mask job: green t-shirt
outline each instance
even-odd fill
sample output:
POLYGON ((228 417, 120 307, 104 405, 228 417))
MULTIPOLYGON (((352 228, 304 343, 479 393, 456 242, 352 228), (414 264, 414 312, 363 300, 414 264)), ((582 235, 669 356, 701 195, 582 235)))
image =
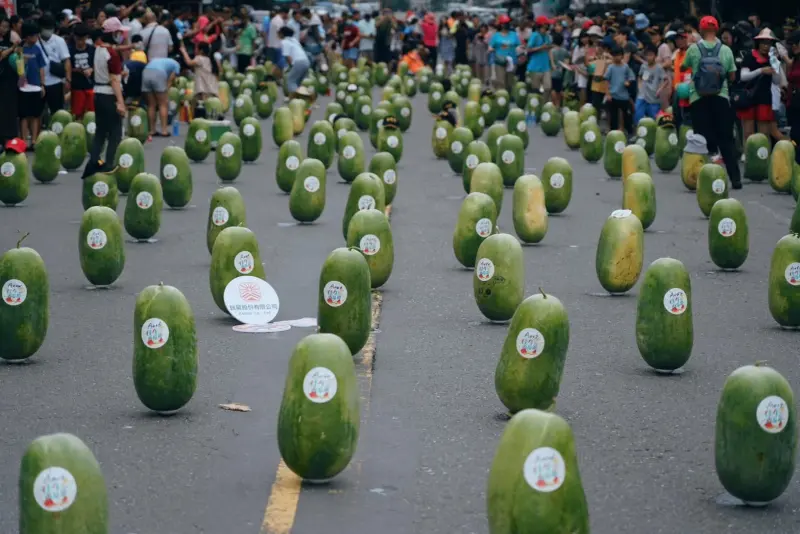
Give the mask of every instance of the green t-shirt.
POLYGON ((245 55, 252 55, 254 42, 257 37, 257 32, 252 24, 248 24, 239 36, 238 40, 239 46, 238 54, 245 55))
MULTIPOLYGON (((718 40, 710 42, 702 40, 697 43, 690 46, 688 49, 684 59, 683 66, 693 72, 698 68, 701 58, 701 54, 698 46, 703 46, 708 50, 713 50, 717 44, 718 40)), ((725 72, 729 74, 736 71, 734 56, 731 50, 728 46, 723 44, 719 53, 719 57, 725 72)), ((690 84, 690 103, 693 103, 700 98, 695 89, 693 80, 690 84)), ((719 95, 720 96, 727 99, 729 98, 728 81, 726 77, 719 95)))

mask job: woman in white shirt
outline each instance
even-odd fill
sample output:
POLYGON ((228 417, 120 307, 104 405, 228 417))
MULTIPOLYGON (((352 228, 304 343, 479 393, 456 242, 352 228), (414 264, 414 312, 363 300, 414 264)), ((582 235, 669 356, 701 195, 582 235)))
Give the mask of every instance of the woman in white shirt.
POLYGON ((294 35, 294 31, 290 28, 285 26, 279 30, 279 34, 282 44, 282 52, 284 57, 288 64, 288 68, 285 74, 287 83, 288 98, 296 98, 298 89, 310 67, 310 61, 305 51, 294 35))

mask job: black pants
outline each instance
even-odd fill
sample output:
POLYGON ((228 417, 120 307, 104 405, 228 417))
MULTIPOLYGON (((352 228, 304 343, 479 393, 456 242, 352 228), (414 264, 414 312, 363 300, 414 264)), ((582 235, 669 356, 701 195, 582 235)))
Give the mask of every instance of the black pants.
POLYGON ((237 71, 242 74, 246 73, 248 67, 250 66, 252 55, 237 54, 237 71))
MULTIPOLYGON (((435 67, 437 62, 438 52, 438 48, 435 46, 427 46, 428 51, 428 55, 427 59, 426 64, 430 66, 435 67)), ((378 61, 377 55, 375 60, 378 61)))
POLYGON ((107 141, 106 162, 112 162, 121 139, 123 118, 117 113, 116 106, 116 97, 112 95, 102 94, 95 93, 96 132, 90 154, 90 165, 95 163, 100 159, 103 146, 107 141))
MULTIPOLYGON (((800 165, 800 109, 793 109, 789 108, 787 111, 787 120, 790 127, 790 139, 795 143, 796 147, 795 154, 796 152, 796 162, 800 165)), ((798 98, 796 95, 794 98, 798 98)))
POLYGON ((734 114, 727 99, 719 96, 708 96, 700 98, 691 105, 691 119, 694 132, 706 138, 709 153, 719 151, 724 160, 727 172, 731 183, 739 183, 741 179, 739 167, 734 146, 733 129, 734 114))
POLYGON ((62 82, 57 84, 51 85, 45 87, 45 100, 51 115, 65 107, 64 86, 62 82))
POLYGON ((612 99, 607 104, 607 110, 609 117, 610 130, 619 130, 619 112, 622 111, 624 130, 627 135, 631 135, 633 128, 632 106, 630 100, 620 100, 612 99))

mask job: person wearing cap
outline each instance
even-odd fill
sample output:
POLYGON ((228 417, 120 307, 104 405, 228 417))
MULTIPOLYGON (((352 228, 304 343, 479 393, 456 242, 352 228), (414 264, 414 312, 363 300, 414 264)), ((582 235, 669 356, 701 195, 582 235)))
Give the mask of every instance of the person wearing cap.
POLYGON ((625 18, 624 22, 628 25, 631 26, 634 24, 636 13, 632 8, 626 8, 620 13, 625 18))
POLYGON ((764 28, 754 39, 754 49, 743 60, 740 75, 740 79, 747 89, 750 96, 749 106, 737 110, 737 116, 742 122, 743 136, 744 140, 757 131, 768 136, 773 135, 778 141, 783 137, 777 129, 776 118, 773 109, 773 84, 781 84, 780 60, 777 69, 770 62, 771 50, 778 40, 769 28, 764 28))
POLYGON ((504 89, 511 91, 514 80, 514 70, 517 60, 517 49, 521 44, 516 32, 512 32, 509 27, 511 20, 507 15, 501 15, 497 20, 499 29, 491 38, 489 42, 489 52, 493 54, 494 61, 493 68, 495 74, 494 79, 494 84, 496 89, 504 89))
POLYGON ((544 101, 549 101, 552 87, 552 60, 550 56, 550 52, 553 46, 551 38, 548 32, 552 21, 545 16, 538 16, 535 20, 536 31, 531 36, 527 44, 528 61, 527 66, 527 71, 528 81, 534 92, 543 91, 543 95, 544 101))
POLYGON ((728 85, 735 80, 736 68, 732 51, 717 38, 719 25, 715 17, 707 16, 700 21, 702 39, 689 47, 682 64, 683 71, 692 73, 689 83, 689 95, 693 131, 705 138, 708 151, 712 154, 719 151, 725 164, 733 188, 741 188, 741 178, 735 151, 733 135, 733 114, 730 107, 728 85))

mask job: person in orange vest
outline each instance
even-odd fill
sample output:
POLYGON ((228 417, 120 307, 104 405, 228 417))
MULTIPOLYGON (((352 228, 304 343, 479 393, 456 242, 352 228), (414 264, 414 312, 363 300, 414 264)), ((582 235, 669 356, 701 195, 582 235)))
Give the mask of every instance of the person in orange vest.
POLYGON ((407 50, 399 62, 408 65, 408 69, 412 74, 416 74, 425 64, 423 54, 427 54, 427 49, 420 46, 415 46, 407 46, 407 50))

